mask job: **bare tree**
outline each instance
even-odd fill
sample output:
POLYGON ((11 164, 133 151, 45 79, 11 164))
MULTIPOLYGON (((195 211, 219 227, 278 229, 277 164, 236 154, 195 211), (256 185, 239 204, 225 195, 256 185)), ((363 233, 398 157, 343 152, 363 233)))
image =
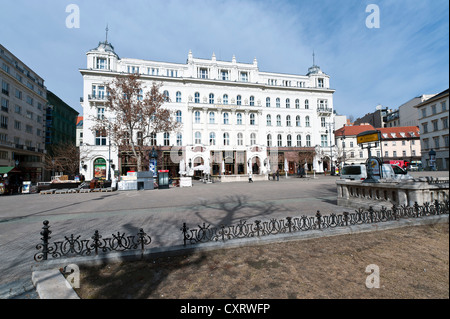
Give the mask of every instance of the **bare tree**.
POLYGON ((79 172, 80 162, 80 153, 79 149, 75 144, 71 143, 65 143, 61 144, 52 145, 51 152, 45 156, 45 168, 54 172, 62 172, 68 175, 75 175, 79 172))
POLYGON ((142 171, 144 152, 147 148, 149 140, 157 133, 174 131, 179 128, 179 123, 175 121, 173 111, 163 107, 164 103, 169 101, 167 97, 160 93, 160 88, 162 84, 153 83, 149 91, 144 94, 143 84, 139 79, 139 75, 135 74, 120 76, 106 85, 108 96, 105 105, 105 114, 110 114, 111 117, 105 116, 95 118, 96 123, 92 129, 95 135, 110 136, 110 141, 122 149, 126 148, 132 151, 132 153, 137 163, 137 170, 142 171))

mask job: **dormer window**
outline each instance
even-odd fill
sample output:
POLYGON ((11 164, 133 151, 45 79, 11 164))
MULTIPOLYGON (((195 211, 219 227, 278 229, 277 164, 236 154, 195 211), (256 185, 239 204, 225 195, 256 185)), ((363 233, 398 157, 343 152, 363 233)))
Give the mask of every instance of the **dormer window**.
POLYGON ((204 79, 208 79, 209 78, 208 75, 208 69, 206 68, 199 68, 198 71, 198 78, 204 79))
POLYGON ((324 79, 323 78, 319 78, 318 81, 318 86, 319 88, 323 88, 324 86, 324 79))
POLYGON ((105 58, 97 58, 97 64, 96 68, 99 69, 106 69, 107 65, 107 59, 105 58))
POLYGON ((240 72, 240 80, 243 82, 248 82, 248 72, 240 72))

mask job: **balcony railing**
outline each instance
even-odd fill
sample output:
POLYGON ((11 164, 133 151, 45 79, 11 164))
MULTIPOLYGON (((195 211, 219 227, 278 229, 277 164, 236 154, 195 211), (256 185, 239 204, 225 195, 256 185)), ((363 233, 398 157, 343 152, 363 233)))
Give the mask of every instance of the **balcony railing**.
POLYGON ((105 95, 88 95, 88 100, 90 100, 105 101, 109 98, 105 95))

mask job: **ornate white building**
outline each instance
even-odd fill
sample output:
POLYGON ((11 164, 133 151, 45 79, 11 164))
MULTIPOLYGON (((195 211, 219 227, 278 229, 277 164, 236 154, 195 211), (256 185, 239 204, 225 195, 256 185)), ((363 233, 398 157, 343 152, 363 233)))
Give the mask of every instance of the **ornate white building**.
POLYGON ((119 150, 105 138, 95 136, 91 129, 95 116, 113 116, 113 114, 104 114, 104 104, 106 100, 106 84, 116 77, 131 73, 138 73, 145 88, 149 90, 154 82, 162 83, 161 91, 171 100, 164 105, 176 112, 176 120, 183 124, 179 132, 158 133, 149 144, 149 152, 154 146, 158 154, 158 169, 168 169, 174 177, 178 172, 178 162, 181 158, 192 167, 202 164, 208 165, 212 175, 246 175, 250 164, 255 175, 264 175, 279 168, 281 173, 297 173, 297 167, 307 164, 309 169, 319 172, 329 168, 330 141, 334 141, 334 133, 329 130, 334 120, 333 103, 334 90, 330 88, 330 77, 314 64, 305 76, 260 71, 256 57, 252 63, 239 63, 234 56, 231 61, 219 61, 213 53, 211 59, 194 58, 190 50, 186 63, 170 63, 119 57, 111 44, 106 41, 99 43, 98 47, 87 52, 87 67, 80 70, 84 83, 82 103, 84 115, 82 155, 82 172, 88 180, 94 177, 96 171, 98 177, 105 177, 109 169, 108 160, 111 160, 112 170, 118 170, 123 175, 136 168, 125 150, 119 150))

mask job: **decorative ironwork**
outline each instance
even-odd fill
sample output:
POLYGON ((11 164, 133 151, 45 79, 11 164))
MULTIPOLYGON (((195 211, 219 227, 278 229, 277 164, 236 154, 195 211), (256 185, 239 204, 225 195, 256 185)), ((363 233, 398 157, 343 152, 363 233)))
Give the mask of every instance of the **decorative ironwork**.
POLYGON ((417 218, 435 215, 449 214, 449 199, 442 202, 436 200, 433 204, 427 203, 421 206, 416 202, 412 207, 404 205, 399 207, 394 204, 390 210, 383 206, 381 210, 377 211, 371 207, 367 210, 360 208, 353 213, 345 212, 338 214, 322 215, 318 210, 314 216, 303 216, 298 218, 286 217, 285 219, 265 221, 256 220, 252 223, 242 219, 237 225, 213 227, 209 225, 204 224, 195 229, 191 229, 184 223, 182 229, 184 247, 188 244, 223 241, 242 238, 262 237, 263 236, 303 231, 316 230, 365 224, 370 224, 391 221, 396 221, 403 218, 417 218))
POLYGON ((81 239, 81 236, 76 236, 72 234, 69 236, 65 236, 63 241, 57 241, 53 243, 49 242, 51 232, 48 220, 43 222, 44 225, 40 234, 42 235, 42 242, 35 247, 39 252, 35 254, 34 259, 38 262, 46 260, 50 257, 55 258, 81 256, 97 255, 101 252, 106 253, 113 251, 121 252, 129 250, 133 250, 140 249, 143 253, 146 245, 147 247, 152 241, 151 237, 145 233, 143 229, 141 228, 136 235, 127 236, 123 233, 112 234, 112 237, 104 238, 99 234, 98 230, 95 230, 94 235, 89 239, 81 239))

